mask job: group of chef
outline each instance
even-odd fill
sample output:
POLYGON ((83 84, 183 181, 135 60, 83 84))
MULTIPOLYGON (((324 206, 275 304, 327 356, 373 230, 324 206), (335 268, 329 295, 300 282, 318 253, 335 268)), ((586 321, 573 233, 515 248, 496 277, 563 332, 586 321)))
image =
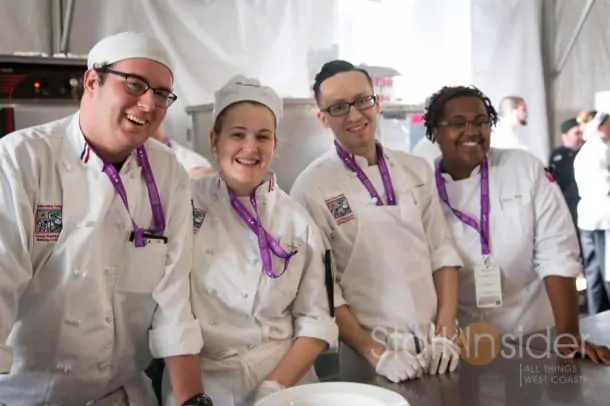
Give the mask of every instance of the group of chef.
POLYGON ((338 348, 343 376, 362 367, 395 382, 454 371, 458 365, 460 328, 478 320, 502 333, 526 334, 552 326, 566 337, 564 352, 588 356, 593 362, 610 363, 610 351, 580 337, 574 280, 580 269, 576 234, 560 190, 537 159, 522 150, 489 148, 490 132, 498 117, 489 99, 475 87, 445 87, 430 98, 424 118, 428 136, 443 152, 433 171, 422 158, 384 148, 375 138, 380 106, 367 72, 345 61, 326 62, 315 78, 314 90, 321 125, 333 131, 334 147, 309 165, 296 180, 289 194, 279 188, 270 167, 278 142, 276 130, 282 116, 282 100, 274 90, 250 78, 236 76, 216 92, 209 142, 217 170, 191 179, 159 128, 176 95, 173 91, 174 70, 171 58, 156 39, 129 31, 104 38, 90 50, 80 110, 70 117, 7 135, 0 140, 0 322, 0 403, 13 406, 72 405, 116 406, 157 404, 144 368, 155 358, 165 360, 162 397, 163 405, 251 405, 284 388, 317 380, 313 365, 320 353, 338 348))

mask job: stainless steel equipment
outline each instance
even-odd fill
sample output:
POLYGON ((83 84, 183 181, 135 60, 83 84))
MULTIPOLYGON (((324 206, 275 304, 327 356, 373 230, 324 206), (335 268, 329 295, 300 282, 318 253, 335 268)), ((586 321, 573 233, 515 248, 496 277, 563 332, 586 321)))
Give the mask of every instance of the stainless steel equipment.
MULTIPOLYGON (((317 118, 318 109, 314 100, 305 98, 284 98, 284 115, 278 128, 279 143, 272 166, 277 175, 278 184, 284 190, 288 192, 299 173, 314 160, 332 148, 333 137, 329 130, 324 129, 317 118)), ((423 111, 423 106, 394 103, 382 103, 382 116, 378 130, 378 137, 387 147, 408 152, 423 135, 421 123, 413 118, 419 116, 423 111)), ((187 107, 186 112, 191 116, 192 122, 191 136, 193 149, 213 162, 213 157, 210 151, 209 142, 209 133, 213 126, 212 117, 213 104, 205 104, 187 107)))
POLYGON ((0 137, 16 130, 40 124, 64 117, 77 111, 79 101, 83 75, 86 70, 86 60, 80 59, 18 56, 12 55, 0 55, 0 137))

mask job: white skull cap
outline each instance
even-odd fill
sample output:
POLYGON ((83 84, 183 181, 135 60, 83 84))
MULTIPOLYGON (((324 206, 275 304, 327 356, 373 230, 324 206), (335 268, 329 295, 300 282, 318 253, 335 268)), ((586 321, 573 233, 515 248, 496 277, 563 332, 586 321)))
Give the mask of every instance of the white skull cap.
POLYGON ((213 110, 213 121, 215 122, 218 116, 228 107, 237 103, 247 101, 260 103, 270 109, 274 115, 276 124, 277 125, 281 119, 283 111, 283 101, 275 91, 270 87, 261 85, 257 79, 251 78, 247 78, 242 75, 237 75, 232 78, 219 90, 215 92, 215 98, 213 110))
POLYGON ((137 58, 144 58, 149 59, 164 65, 173 73, 173 65, 169 55, 161 43, 156 39, 145 34, 133 32, 123 32, 105 37, 93 46, 88 55, 87 65, 89 69, 115 63, 126 59, 137 58))

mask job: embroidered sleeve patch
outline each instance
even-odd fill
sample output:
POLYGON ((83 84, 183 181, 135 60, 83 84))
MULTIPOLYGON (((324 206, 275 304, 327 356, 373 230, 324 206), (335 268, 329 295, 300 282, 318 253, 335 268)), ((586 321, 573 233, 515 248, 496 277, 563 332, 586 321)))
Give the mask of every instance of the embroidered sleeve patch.
POLYGON ((201 209, 193 207, 193 234, 197 234, 202 226, 206 216, 207 212, 206 210, 201 209))
POLYGON ((345 195, 342 194, 335 197, 326 200, 325 202, 331 214, 335 220, 338 226, 356 218, 345 195))
POLYGON ((63 223, 62 222, 62 205, 38 205, 36 209, 35 218, 35 222, 34 237, 36 242, 55 242, 57 241, 62 230, 63 223))

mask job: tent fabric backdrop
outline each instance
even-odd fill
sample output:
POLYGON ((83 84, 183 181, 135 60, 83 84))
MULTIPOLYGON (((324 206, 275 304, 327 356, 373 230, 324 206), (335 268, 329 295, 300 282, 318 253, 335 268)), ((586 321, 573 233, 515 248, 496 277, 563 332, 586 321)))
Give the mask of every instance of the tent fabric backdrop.
POLYGON ((524 97, 528 105, 529 123, 524 129, 525 139, 530 151, 546 163, 549 155, 549 134, 547 122, 546 93, 542 57, 542 0, 472 0, 472 15, 473 83, 489 96, 497 107, 503 96, 516 95, 524 97))
MULTIPOLYGON (((85 54, 94 43, 105 35, 127 30, 143 31, 157 36, 168 48, 177 62, 176 85, 179 100, 169 111, 166 127, 168 133, 184 143, 190 122, 184 110, 184 106, 211 102, 215 91, 233 75, 239 73, 254 76, 276 88, 282 96, 309 97, 312 75, 324 61, 338 56, 356 63, 393 66, 405 77, 400 83, 404 101, 417 103, 443 85, 474 84, 490 95, 495 105, 505 94, 520 94, 528 100, 531 119, 528 129, 531 146, 541 158, 548 155, 550 133, 556 135, 556 128, 547 129, 545 91, 543 78, 541 33, 542 29, 541 0, 357 0, 116 0, 75 0, 75 13, 70 40, 70 53, 85 54)), ((610 89, 608 20, 610 3, 604 0, 597 2, 564 70, 548 90, 555 96, 550 104, 554 109, 555 125, 567 116, 592 105, 595 90, 610 89)), ((50 47, 49 2, 38 0, 0 0, 0 52, 31 51, 48 52, 50 47)), ((555 3, 555 63, 571 36, 584 2, 565 0, 549 0, 555 3)))

